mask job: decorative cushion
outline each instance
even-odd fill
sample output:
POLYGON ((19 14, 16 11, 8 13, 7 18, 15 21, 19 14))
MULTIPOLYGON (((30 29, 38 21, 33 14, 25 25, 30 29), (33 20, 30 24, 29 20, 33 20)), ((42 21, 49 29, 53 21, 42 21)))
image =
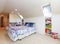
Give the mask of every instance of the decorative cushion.
POLYGON ((25 26, 32 27, 33 27, 35 23, 31 22, 27 22, 26 21, 25 26))

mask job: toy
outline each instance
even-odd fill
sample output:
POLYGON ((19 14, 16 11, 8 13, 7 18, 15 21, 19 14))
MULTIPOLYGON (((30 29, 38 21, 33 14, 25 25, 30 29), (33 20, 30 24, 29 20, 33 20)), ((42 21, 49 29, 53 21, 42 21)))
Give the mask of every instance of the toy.
POLYGON ((58 39, 58 33, 56 33, 52 32, 51 35, 52 38, 57 39, 58 39))

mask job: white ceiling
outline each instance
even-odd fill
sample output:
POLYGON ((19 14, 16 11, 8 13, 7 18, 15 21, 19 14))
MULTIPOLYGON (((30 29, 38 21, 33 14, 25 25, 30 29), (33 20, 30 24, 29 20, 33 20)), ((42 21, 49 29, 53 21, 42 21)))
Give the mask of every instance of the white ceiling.
POLYGON ((41 7, 42 5, 47 3, 51 3, 52 9, 52 13, 56 14, 60 14, 60 0, 0 0, 0 13, 3 12, 10 12, 15 9, 19 9, 17 10, 25 17, 34 17, 39 16, 43 14, 42 11, 41 7))
POLYGON ((0 13, 3 11, 6 3, 6 0, 0 0, 0 13))

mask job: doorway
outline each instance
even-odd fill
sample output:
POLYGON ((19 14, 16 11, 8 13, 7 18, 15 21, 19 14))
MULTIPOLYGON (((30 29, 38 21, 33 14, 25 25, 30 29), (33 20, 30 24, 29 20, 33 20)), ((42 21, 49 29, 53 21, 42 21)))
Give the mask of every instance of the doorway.
POLYGON ((8 27, 9 17, 8 19, 9 15, 10 14, 2 13, 4 14, 0 14, 0 29, 5 29, 6 27, 7 25, 8 27))
POLYGON ((4 27, 4 16, 2 15, 0 15, 0 26, 1 28, 4 27))

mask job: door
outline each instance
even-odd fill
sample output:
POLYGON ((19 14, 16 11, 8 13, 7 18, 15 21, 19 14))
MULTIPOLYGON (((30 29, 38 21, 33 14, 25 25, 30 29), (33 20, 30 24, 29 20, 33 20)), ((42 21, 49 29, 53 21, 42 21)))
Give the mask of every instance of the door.
POLYGON ((0 29, 5 29, 6 26, 8 26, 8 22, 9 20, 8 15, 3 14, 1 15, 0 16, 0 29))
POLYGON ((4 24, 3 20, 4 22, 4 16, 2 15, 0 15, 0 27, 4 27, 3 22, 4 24))

